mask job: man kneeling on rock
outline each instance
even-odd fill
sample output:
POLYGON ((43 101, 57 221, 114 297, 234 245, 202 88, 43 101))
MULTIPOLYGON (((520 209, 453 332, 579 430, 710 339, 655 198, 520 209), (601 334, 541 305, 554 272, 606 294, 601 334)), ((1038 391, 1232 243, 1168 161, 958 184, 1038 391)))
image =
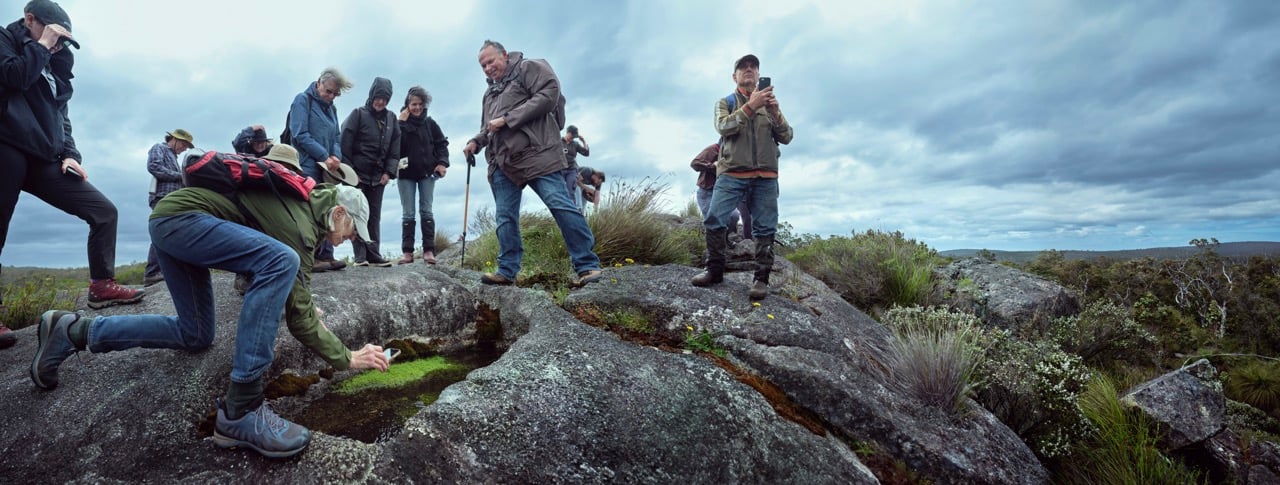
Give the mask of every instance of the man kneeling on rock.
POLYGON ((336 369, 388 369, 388 360, 378 345, 368 344, 353 352, 323 325, 309 289, 314 248, 324 239, 335 245, 356 237, 367 238, 368 205, 362 193, 353 187, 321 185, 311 192, 309 201, 278 197, 269 191, 241 190, 235 197, 246 213, 235 202, 209 189, 190 187, 177 190, 158 202, 149 220, 149 231, 178 316, 136 315, 90 317, 63 311, 46 311, 38 327, 38 346, 29 372, 37 388, 55 389, 60 364, 76 351, 108 352, 140 347, 202 351, 213 345, 216 323, 210 268, 253 275, 252 283, 245 295, 237 327, 230 385, 224 398, 216 399, 217 413, 213 442, 223 448, 246 446, 268 457, 290 457, 302 451, 310 441, 310 430, 277 416, 264 401, 264 376, 272 361, 278 327, 283 312, 291 334, 336 369))

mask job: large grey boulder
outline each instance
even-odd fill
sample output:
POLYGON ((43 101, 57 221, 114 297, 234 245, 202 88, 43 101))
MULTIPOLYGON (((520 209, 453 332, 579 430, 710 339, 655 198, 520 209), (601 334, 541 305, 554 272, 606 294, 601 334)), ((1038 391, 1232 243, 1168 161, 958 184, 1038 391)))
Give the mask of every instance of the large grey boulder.
POLYGON ((781 389, 790 403, 819 418, 831 433, 856 441, 872 443, 912 469, 940 483, 1047 483, 1047 471, 1013 432, 980 407, 969 416, 956 419, 921 404, 888 386, 878 363, 891 335, 884 327, 840 298, 834 291, 780 259, 772 279, 775 292, 756 307, 746 297, 752 274, 731 272, 724 283, 710 288, 695 288, 688 283, 697 269, 671 265, 651 268, 631 267, 607 270, 605 280, 568 295, 563 306, 574 313, 633 311, 646 315, 655 325, 657 333, 670 340, 681 341, 689 330, 713 332, 716 342, 728 350, 730 361, 781 389))
MULTIPOLYGON (((389 269, 360 268, 315 275, 313 289, 329 327, 350 346, 407 338, 430 341, 442 348, 463 348, 477 339, 477 307, 496 311, 502 326, 502 345, 511 347, 501 359, 445 391, 437 403, 419 412, 400 433, 373 445, 318 432, 308 450, 291 460, 269 460, 249 451, 219 451, 198 429, 227 385, 239 302, 227 273, 215 274, 218 329, 212 348, 198 353, 143 349, 103 354, 79 353, 62 366, 58 390, 36 391, 26 374, 35 345, 34 327, 19 330, 19 345, 0 353, 0 413, 5 419, 0 441, 0 476, 7 482, 117 481, 254 483, 269 482, 547 482, 606 481, 651 482, 681 480, 768 483, 874 483, 874 478, 844 443, 779 417, 762 395, 702 358, 630 344, 580 322, 556 306, 545 293, 527 289, 478 287, 477 273, 409 265, 389 269)), ((323 363, 293 341, 282 325, 269 378, 287 372, 306 375, 323 369, 323 363)), ((312 386, 305 394, 273 400, 276 409, 297 410, 326 394, 334 383, 355 375, 349 370, 312 386)), ((107 309, 103 314, 172 313, 172 302, 161 285, 140 305, 107 309)))
POLYGON ((1007 266, 977 258, 969 258, 953 262, 935 270, 935 276, 939 283, 935 290, 941 300, 951 307, 964 311, 971 311, 991 326, 1011 330, 1021 334, 1028 330, 1031 335, 1036 334, 1036 329, 1026 327, 1044 324, 1054 318, 1077 314, 1080 308, 1077 300, 1064 286, 1007 266))
POLYGON ((1224 430, 1226 426, 1225 399, 1218 381, 1216 369, 1204 358, 1194 363, 1136 386, 1125 393, 1121 398, 1122 404, 1138 408, 1156 422, 1161 432, 1161 446, 1168 450, 1174 450, 1202 442, 1224 430))

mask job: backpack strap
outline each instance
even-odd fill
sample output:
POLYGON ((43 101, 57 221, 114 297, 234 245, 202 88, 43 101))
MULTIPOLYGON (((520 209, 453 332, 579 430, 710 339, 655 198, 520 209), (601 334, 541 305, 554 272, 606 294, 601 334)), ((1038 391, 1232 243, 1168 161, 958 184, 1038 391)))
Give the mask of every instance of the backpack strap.
POLYGON ((728 108, 728 112, 731 114, 736 111, 736 102, 737 104, 736 92, 731 92, 725 99, 728 108))

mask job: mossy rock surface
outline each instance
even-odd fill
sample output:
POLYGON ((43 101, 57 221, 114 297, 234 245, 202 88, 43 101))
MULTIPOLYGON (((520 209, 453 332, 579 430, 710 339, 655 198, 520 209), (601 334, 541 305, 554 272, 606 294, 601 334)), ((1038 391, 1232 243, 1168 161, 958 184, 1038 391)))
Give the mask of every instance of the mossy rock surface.
POLYGON ((386 372, 365 372, 337 385, 335 390, 341 394, 348 395, 371 389, 401 387, 418 381, 435 372, 462 369, 463 365, 452 362, 441 356, 435 356, 429 358, 400 363, 393 363, 386 372))

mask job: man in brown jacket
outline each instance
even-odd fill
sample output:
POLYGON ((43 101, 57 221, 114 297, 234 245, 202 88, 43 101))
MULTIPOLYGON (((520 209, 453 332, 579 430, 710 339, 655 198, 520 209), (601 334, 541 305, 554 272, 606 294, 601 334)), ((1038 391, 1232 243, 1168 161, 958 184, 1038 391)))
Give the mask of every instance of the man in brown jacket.
POLYGON ((577 276, 575 284, 580 286, 600 278, 600 261, 594 250, 594 239, 586 220, 571 198, 561 173, 567 166, 559 134, 563 118, 556 113, 562 100, 559 81, 550 65, 544 59, 525 59, 521 52, 509 52, 499 43, 486 39, 478 56, 479 63, 488 80, 489 87, 484 94, 480 133, 468 141, 462 152, 472 164, 474 154, 484 148, 488 165, 488 177, 495 200, 496 231, 499 243, 498 272, 484 274, 480 282, 487 284, 509 285, 514 283, 519 272, 523 251, 519 225, 521 195, 525 186, 530 186, 548 208, 562 233, 577 276))

